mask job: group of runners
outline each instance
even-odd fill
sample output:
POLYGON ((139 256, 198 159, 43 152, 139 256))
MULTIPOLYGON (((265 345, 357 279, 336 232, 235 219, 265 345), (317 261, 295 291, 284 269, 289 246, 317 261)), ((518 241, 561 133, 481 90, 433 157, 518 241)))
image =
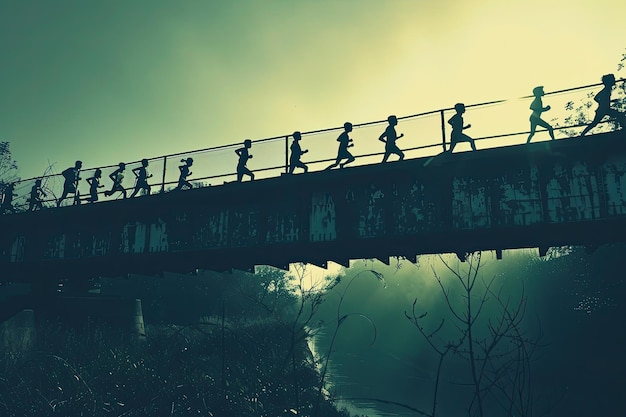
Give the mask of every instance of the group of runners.
MULTIPOLYGON (((99 190, 105 186, 101 184, 102 172, 100 168, 95 170, 93 176, 85 179, 89 186, 89 195, 83 199, 78 190, 78 184, 81 179, 80 174, 82 167, 82 161, 75 161, 75 165, 64 170, 61 174, 64 179, 62 194, 56 202, 57 208, 71 194, 73 194, 73 204, 77 205, 83 202, 93 203, 99 200, 99 190)), ((131 169, 136 181, 130 199, 142 192, 146 195, 151 194, 151 187, 147 180, 153 176, 147 170, 149 163, 148 159, 142 159, 141 166, 131 169)), ((108 197, 118 193, 124 199, 128 198, 127 191, 123 184, 126 167, 125 162, 120 162, 115 170, 108 176, 112 182, 110 190, 104 191, 104 195, 108 197)), ((44 199, 47 195, 42 187, 42 179, 36 179, 31 189, 28 200, 29 206, 27 211, 35 211, 43 208, 44 199)), ((187 179, 192 173, 189 168, 193 165, 193 158, 180 159, 183 164, 179 166, 180 174, 176 190, 189 189, 194 187, 187 179)), ((3 199, 0 213, 13 212, 12 201, 15 196, 14 191, 15 183, 7 184, 3 194, 3 199)))
MULTIPOLYGON (((626 128, 626 115, 611 107, 611 93, 616 81, 613 74, 607 74, 602 77, 603 89, 594 96, 597 106, 593 120, 582 132, 581 136, 585 135, 606 116, 615 119, 622 128, 626 128)), ((538 86, 533 89, 534 99, 530 106, 530 132, 526 143, 530 143, 538 126, 545 128, 553 141, 555 139, 553 127, 541 118, 542 113, 551 109, 549 105, 544 107, 542 98, 545 94, 542 86, 538 86)), ((459 142, 469 142, 472 150, 476 150, 474 139, 462 132, 472 126, 464 123, 465 104, 457 103, 454 107, 455 113, 448 121, 452 128, 449 150, 445 151, 451 153, 459 142)), ((384 132, 379 136, 379 140, 385 144, 385 151, 382 162, 387 162, 391 155, 397 155, 399 160, 403 160, 405 155, 395 142, 405 135, 396 133, 398 119, 394 114, 387 118, 388 124, 384 132)), ((354 145, 350 134, 354 127, 349 121, 343 125, 343 131, 338 137, 339 146, 336 161, 326 168, 326 171, 336 167, 342 168, 356 159, 348 149, 354 145)), ((74 194, 74 204, 80 204, 82 200, 78 191, 82 161, 76 161, 75 165, 63 171, 64 182, 62 195, 56 202, 57 208, 69 194, 74 194)), ((300 143, 302 136, 300 131, 292 133, 293 141, 290 147, 291 154, 289 160, 288 173, 292 175, 297 167, 308 173, 308 166, 300 159, 308 150, 302 150, 300 143)), ((246 167, 248 160, 254 157, 249 153, 253 142, 246 138, 242 147, 234 150, 238 157, 237 172, 237 182, 242 182, 245 175, 254 181, 254 173, 246 167)), ((140 192, 149 195, 152 190, 147 180, 153 176, 147 170, 149 163, 148 159, 143 159, 140 166, 132 170, 136 180, 135 185, 130 197, 134 197, 140 192)), ((110 190, 103 192, 107 197, 119 192, 124 199, 128 197, 127 191, 122 184, 126 163, 120 162, 117 169, 108 176, 113 183, 110 190)), ((43 198, 47 196, 42 187, 42 180, 37 178, 31 190, 29 201, 29 212, 43 208, 43 198)), ((194 186, 186 179, 193 174, 190 169, 193 164, 193 158, 180 159, 183 164, 179 166, 180 176, 175 190, 190 189, 194 186)), ((98 201, 99 189, 104 188, 101 184, 102 170, 96 169, 93 176, 86 179, 89 186, 89 196, 83 200, 91 203, 98 201)), ((15 183, 5 185, 0 212, 12 211, 12 204, 15 183)))
MULTIPOLYGON (((74 167, 68 168, 62 172, 64 179, 63 193, 57 201, 57 207, 59 207, 62 201, 66 198, 68 194, 74 194, 75 198, 81 199, 78 192, 78 181, 81 179, 79 175, 82 165, 82 161, 76 161, 74 167)), ((131 199, 141 192, 147 195, 151 195, 151 187, 147 180, 153 176, 147 170, 149 163, 148 159, 143 159, 140 166, 132 169, 135 179, 135 185, 133 191, 130 196, 131 199)), ((108 197, 118 193, 125 199, 128 197, 126 188, 122 184, 126 167, 125 162, 120 162, 117 169, 110 174, 109 177, 113 183, 110 190, 105 191, 104 195, 108 197)), ((193 158, 180 159, 183 164, 179 166, 180 173, 178 183, 176 190, 181 190, 185 188, 193 188, 193 186, 187 179, 192 173, 189 168, 193 165, 193 158)), ((86 179, 90 187, 89 195, 86 199, 87 202, 92 203, 98 201, 98 190, 105 186, 100 184, 102 173, 101 169, 96 169, 93 176, 86 179)), ((35 183, 31 192, 29 209, 33 210, 33 201, 41 200, 39 196, 42 191, 35 183)))

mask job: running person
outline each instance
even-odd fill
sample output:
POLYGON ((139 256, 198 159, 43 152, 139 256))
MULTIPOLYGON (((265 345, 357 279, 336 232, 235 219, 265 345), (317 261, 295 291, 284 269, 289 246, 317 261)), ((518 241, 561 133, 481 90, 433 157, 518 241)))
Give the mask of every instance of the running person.
POLYGON ((400 150, 396 144, 396 140, 402 138, 404 134, 397 135, 395 128, 398 122, 396 115, 392 115, 387 118, 389 124, 386 129, 384 133, 380 135, 379 140, 385 143, 385 153, 382 162, 386 162, 389 157, 393 154, 399 155, 399 160, 404 160, 404 153, 400 150))
POLYGON ((98 201, 98 189, 105 187, 102 185, 100 185, 100 179, 102 175, 102 169, 95 169, 94 176, 86 180, 90 186, 90 195, 87 201, 91 203, 98 201))
POLYGON ((78 191, 78 183, 80 179, 79 174, 82 167, 82 161, 76 161, 74 167, 70 167, 63 171, 62 174, 64 178, 64 182, 63 191, 61 196, 57 202, 57 207, 59 207, 61 203, 70 193, 74 194, 76 200, 77 195, 78 191))
POLYGON ((180 174, 176 190, 182 190, 184 186, 190 188, 188 189, 194 188, 192 184, 188 182, 186 178, 193 173, 188 169, 193 165, 193 160, 190 156, 189 158, 180 160, 186 164, 179 166, 180 174))
POLYGON ((308 171, 308 167, 300 159, 302 155, 308 152, 308 150, 302 150, 300 144, 301 134, 298 130, 292 134, 294 139, 290 147, 291 153, 290 158, 289 169, 288 173, 293 175, 294 169, 298 167, 303 169, 306 174, 308 171))
POLYGON ((10 212, 14 212, 13 204, 13 200, 15 196, 15 192, 14 191, 15 187, 15 183, 10 183, 5 185, 5 187, 2 193, 2 201, 0 205, 0 214, 8 213, 10 212))
POLYGON ((136 182, 135 187, 132 194, 131 193, 131 198, 137 195, 138 192, 142 190, 149 196, 151 192, 151 188, 147 181, 153 175, 147 173, 147 168, 150 162, 146 159, 142 159, 141 166, 133 169, 132 171, 136 178, 136 182))
POLYGON ((534 135, 538 125, 547 129, 551 138, 551 140, 555 140, 553 129, 551 125, 544 121, 541 117, 541 113, 550 110, 551 108, 549 105, 544 108, 541 97, 545 94, 542 86, 538 86, 533 89, 533 94, 535 98, 530 106, 532 113, 530 117, 530 133, 527 140, 527 144, 530 143, 531 139, 534 135))
POLYGON ((355 159, 353 155, 348 151, 348 148, 353 146, 353 140, 349 137, 349 133, 353 130, 353 126, 349 121, 344 124, 344 132, 341 133, 337 139, 339 145, 338 154, 335 162, 326 168, 326 170, 330 170, 334 167, 338 166, 342 168, 347 164, 353 162, 355 159), (346 161, 342 163, 341 162, 344 158, 346 161))
POLYGON ((29 200, 29 206, 28 211, 34 211, 38 209, 41 210, 43 207, 42 195, 44 198, 47 194, 42 190, 41 186, 42 180, 38 178, 35 183, 31 189, 29 200))
POLYGON ((242 182, 243 176, 246 175, 250 176, 252 182, 254 179, 254 174, 246 167, 247 161, 254 156, 250 155, 248 150, 252 147, 252 142, 250 139, 246 139, 242 148, 235 150, 235 152, 239 157, 237 168, 237 182, 242 182))
POLYGON ((448 152, 452 153, 453 150, 457 143, 462 142, 469 142, 471 147, 473 151, 477 151, 476 150, 474 139, 463 133, 463 130, 471 127, 471 123, 464 126, 463 114, 465 111, 465 107, 463 103, 457 103, 454 107, 456 114, 449 119, 448 122, 452 127, 451 140, 451 146, 448 152))
POLYGON ((127 197, 127 193, 125 189, 122 184, 124 176, 125 167, 125 163, 121 162, 118 165, 118 169, 113 172, 109 174, 109 178, 113 181, 112 189, 104 192, 105 196, 110 196, 117 192, 121 192, 125 200, 127 197))
POLYGON ((594 118, 590 124, 585 128, 581 134, 582 137, 594 127, 606 116, 615 118, 622 128, 622 129, 626 128, 626 116, 617 110, 611 108, 611 93, 615 83, 615 78, 613 74, 607 74, 602 77, 602 83, 604 84, 604 88, 593 98, 598 104, 594 118))

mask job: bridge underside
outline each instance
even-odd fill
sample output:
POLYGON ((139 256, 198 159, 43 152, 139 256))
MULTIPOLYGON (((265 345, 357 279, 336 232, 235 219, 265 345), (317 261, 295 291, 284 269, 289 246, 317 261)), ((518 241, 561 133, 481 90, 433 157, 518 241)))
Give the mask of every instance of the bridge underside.
POLYGON ((376 258, 386 261, 390 256, 414 257, 421 254, 450 253, 568 245, 596 246, 626 240, 626 134, 620 131, 601 135, 470 152, 338 170, 285 176, 247 183, 237 183, 89 205, 0 216, 0 268, 2 281, 28 281, 43 277, 80 277, 113 276, 131 273, 149 274, 164 271, 188 272, 198 269, 247 269, 263 264, 285 268, 294 261, 323 265, 330 260, 347 266, 349 259, 376 258))

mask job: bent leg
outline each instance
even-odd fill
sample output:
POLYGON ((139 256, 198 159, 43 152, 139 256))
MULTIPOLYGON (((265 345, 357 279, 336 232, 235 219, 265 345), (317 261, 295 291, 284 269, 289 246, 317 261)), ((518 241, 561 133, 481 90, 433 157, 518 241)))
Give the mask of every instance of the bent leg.
POLYGON ((536 122, 538 125, 546 129, 547 129, 548 132, 552 140, 556 140, 555 139, 553 131, 553 127, 548 123, 542 119, 538 119, 536 122))
POLYGON ((606 112, 604 111, 597 110, 593 120, 592 121, 583 131, 580 136, 583 136, 599 123, 606 114, 606 112))
POLYGON ((531 140, 535 133, 537 124, 536 121, 532 120, 531 119, 530 132, 530 133, 527 139, 527 144, 530 143, 531 140))
POLYGON ((243 167, 241 174, 241 178, 243 179, 243 176, 244 174, 250 176, 252 182, 254 179, 254 175, 247 167, 243 167))
POLYGON ((474 139, 465 134, 461 134, 459 140, 458 138, 458 142, 469 142, 470 145, 472 150, 476 152, 476 148, 474 139))
POLYGON ((338 155, 334 163, 327 167, 325 170, 329 170, 339 165, 342 158, 341 155, 338 155))
POLYGON ((615 118, 615 120, 619 123, 623 130, 624 129, 626 128, 626 115, 614 109, 610 109, 609 114, 609 116, 615 118))
POLYGON ((399 157, 400 162, 401 161, 403 160, 405 155, 404 154, 399 148, 397 148, 396 153, 399 157))
POLYGON ((342 168, 346 165, 354 161, 355 161, 355 159, 353 155, 349 153, 347 153, 347 157, 348 157, 347 161, 341 164, 340 165, 341 169, 342 168))
POLYGON ((57 202, 57 207, 59 207, 62 201, 66 198, 68 194, 68 191, 65 187, 64 189, 61 196, 57 202))
POLYGON ((473 151, 476 151, 476 148, 474 139, 466 135, 463 135, 465 139, 465 140, 469 142, 471 147, 473 151))
POLYGON ((303 169, 305 173, 308 172, 308 168, 306 164, 305 165, 302 161, 298 161, 297 167, 299 167, 303 169))

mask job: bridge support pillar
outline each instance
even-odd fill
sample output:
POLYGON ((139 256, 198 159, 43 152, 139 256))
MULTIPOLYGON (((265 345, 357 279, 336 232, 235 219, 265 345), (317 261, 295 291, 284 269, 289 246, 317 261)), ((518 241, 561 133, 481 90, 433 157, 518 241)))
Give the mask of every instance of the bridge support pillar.
POLYGON ((143 316, 141 299, 135 299, 134 304, 133 327, 133 332, 137 335, 137 340, 141 342, 146 341, 146 337, 144 321, 143 316))

